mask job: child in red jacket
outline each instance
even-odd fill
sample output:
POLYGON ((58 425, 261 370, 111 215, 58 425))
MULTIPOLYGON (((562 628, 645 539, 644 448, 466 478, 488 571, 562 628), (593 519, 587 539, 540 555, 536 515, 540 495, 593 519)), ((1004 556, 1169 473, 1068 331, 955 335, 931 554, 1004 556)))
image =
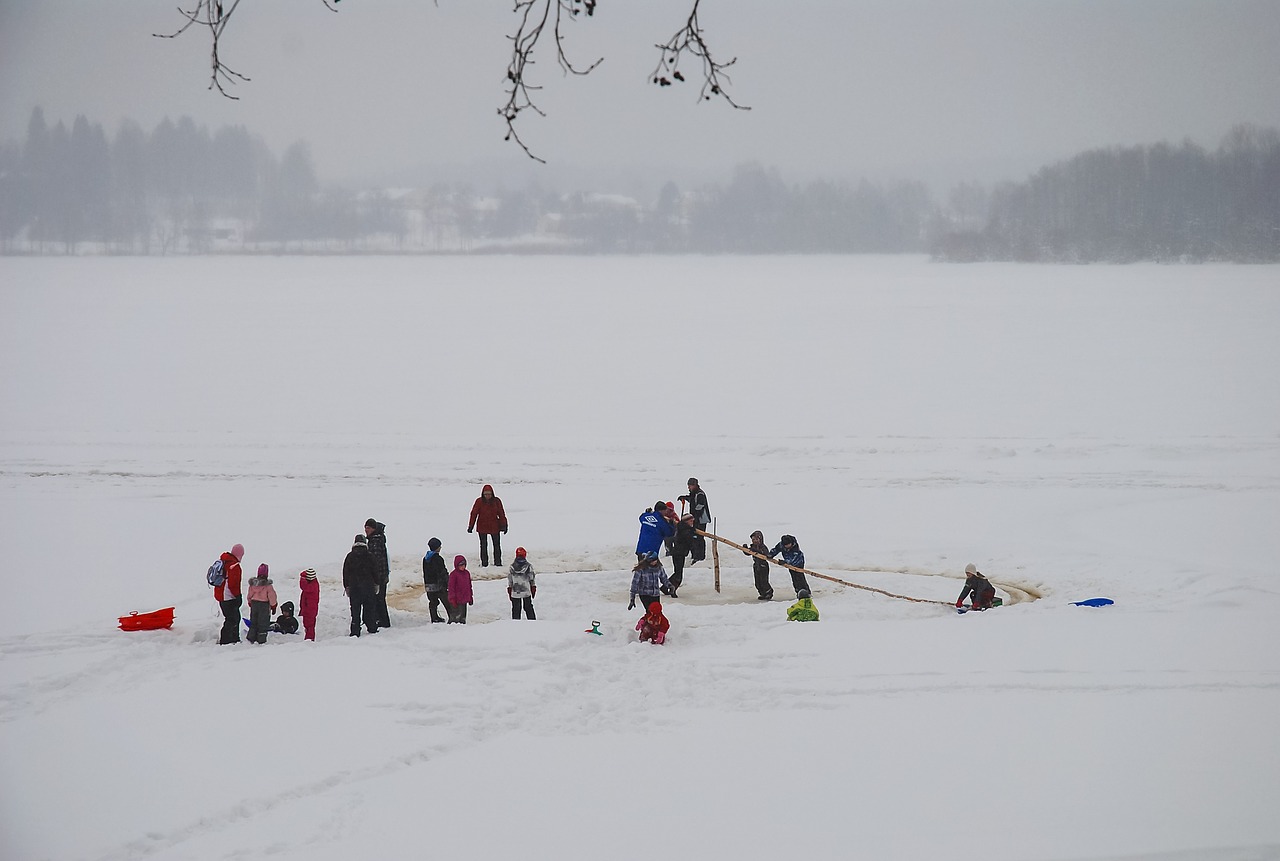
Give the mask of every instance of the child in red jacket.
POLYGON ((299 611, 303 624, 306 640, 315 641, 315 626, 318 613, 320 590, 316 572, 313 568, 309 568, 300 573, 299 585, 300 589, 299 611))
POLYGON ((242 578, 241 561, 244 555, 244 547, 237 542, 229 552, 222 553, 220 557, 225 577, 223 584, 214 587, 214 596, 219 605, 224 617, 219 643, 223 644, 240 643, 240 635, 242 596, 242 578))
POLYGON ((454 562, 454 570, 449 574, 448 587, 448 599, 450 607, 450 622, 466 624, 467 606, 473 604, 473 594, 471 576, 466 567, 466 560, 464 556, 456 555, 454 562))
POLYGON ((641 642, 647 641, 659 645, 664 643, 666 634, 670 626, 669 620, 663 615, 661 604, 655 601, 650 604, 646 613, 637 623, 636 628, 640 633, 639 638, 641 642))

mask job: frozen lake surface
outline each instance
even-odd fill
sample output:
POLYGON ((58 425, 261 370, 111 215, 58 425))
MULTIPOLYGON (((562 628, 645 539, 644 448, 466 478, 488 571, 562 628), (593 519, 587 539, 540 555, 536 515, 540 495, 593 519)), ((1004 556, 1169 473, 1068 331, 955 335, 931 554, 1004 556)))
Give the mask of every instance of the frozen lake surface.
POLYGON ((790 857, 993 859, 1280 859, 1280 625, 1280 529, 1280 267, 934 265, 918 258, 387 258, 0 259, 1 584, 10 610, 0 642, 0 858, 416 857, 430 850, 472 857, 790 857), (775 601, 756 601, 747 558, 725 551, 717 594, 708 560, 687 572, 665 647, 637 644, 626 602, 638 515, 657 499, 672 499, 697 475, 725 537, 797 535, 812 570, 931 602, 955 602, 965 564, 973 561, 1017 604, 973 615, 812 580, 820 623, 786 623, 790 578, 774 569, 775 601), (297 600, 298 571, 315 566, 323 587, 318 641, 217 647, 218 609, 202 579, 209 562, 237 541, 246 545, 246 571, 268 562, 282 600, 297 600), (386 523, 395 595, 391 630, 349 640, 339 572, 352 537, 370 515, 386 523), (537 623, 512 622, 500 572, 479 568, 466 516, 483 483, 494 484, 511 520, 506 553, 523 544, 538 574, 537 623), (431 536, 472 560, 477 599, 467 628, 427 625, 419 562, 431 536), (115 617, 175 605, 172 631, 123 634, 115 617), (1096 611, 1069 604, 1098 594, 1117 602, 1096 611))

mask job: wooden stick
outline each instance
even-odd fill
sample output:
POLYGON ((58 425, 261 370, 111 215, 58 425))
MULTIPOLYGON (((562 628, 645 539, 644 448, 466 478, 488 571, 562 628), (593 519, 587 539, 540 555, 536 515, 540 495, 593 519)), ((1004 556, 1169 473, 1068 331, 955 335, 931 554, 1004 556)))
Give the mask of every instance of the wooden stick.
MULTIPOLYGON (((887 597, 921 603, 928 603, 946 606, 953 606, 950 602, 928 599, 923 599, 892 593, 885 590, 854 583, 807 569, 790 565, 784 562, 753 551, 749 548, 712 533, 707 533, 700 530, 696 530, 699 534, 710 538, 719 543, 724 543, 741 551, 753 557, 763 559, 778 566, 846 586, 883 595, 887 597)), ((717 545, 713 545, 713 551, 717 545)))
MULTIPOLYGON (((720 573, 718 549, 718 543, 713 542, 712 547, 714 575, 714 587, 716 592, 720 593, 721 589, 720 580, 720 573)), ((712 536, 716 531, 716 521, 713 517, 712 527, 712 536)))

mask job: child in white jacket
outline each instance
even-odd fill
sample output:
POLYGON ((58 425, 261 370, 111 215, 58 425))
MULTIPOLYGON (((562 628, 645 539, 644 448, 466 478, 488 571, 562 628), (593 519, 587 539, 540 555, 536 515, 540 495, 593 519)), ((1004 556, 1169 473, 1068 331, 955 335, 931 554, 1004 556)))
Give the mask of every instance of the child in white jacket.
POLYGON ((512 620, 521 619, 521 609, 529 620, 536 620, 532 599, 536 594, 535 572, 527 560, 527 550, 520 546, 515 553, 515 560, 508 571, 508 586, 507 590, 512 606, 512 620))

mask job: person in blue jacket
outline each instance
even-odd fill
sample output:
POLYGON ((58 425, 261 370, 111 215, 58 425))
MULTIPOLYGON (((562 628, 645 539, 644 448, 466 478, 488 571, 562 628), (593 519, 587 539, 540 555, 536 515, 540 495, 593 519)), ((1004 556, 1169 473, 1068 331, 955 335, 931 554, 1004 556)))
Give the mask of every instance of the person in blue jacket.
MULTIPOLYGON (((795 537, 791 535, 783 535, 778 544, 767 554, 771 559, 781 554, 783 562, 795 569, 803 569, 805 564, 805 558, 795 537)), ((805 574, 796 570, 790 570, 793 586, 798 597, 803 590, 807 595, 810 591, 805 574)))
POLYGON ((676 529, 664 515, 667 506, 665 502, 659 500, 652 509, 648 509, 639 516, 640 530, 635 552, 638 561, 642 559, 649 553, 659 554, 663 547, 665 539, 673 537, 676 529))

